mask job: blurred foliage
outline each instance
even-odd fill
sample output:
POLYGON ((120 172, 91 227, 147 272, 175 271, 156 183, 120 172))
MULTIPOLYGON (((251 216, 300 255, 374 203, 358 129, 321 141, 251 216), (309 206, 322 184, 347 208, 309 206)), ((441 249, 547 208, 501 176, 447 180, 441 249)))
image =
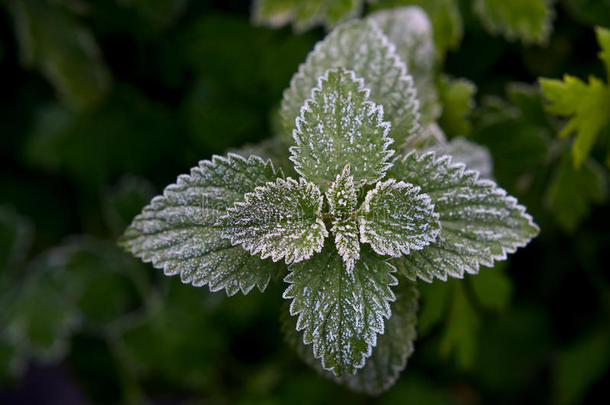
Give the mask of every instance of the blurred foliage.
MULTIPOLYGON (((292 74, 324 33, 320 29, 297 35, 288 28, 273 30, 251 25, 250 2, 166 0, 5 0, 0 3, 0 72, 3 78, 0 119, 0 404, 67 403, 66 393, 39 379, 41 369, 81 393, 82 403, 226 403, 249 404, 317 403, 442 404, 523 403, 552 404, 606 403, 610 397, 610 276, 609 272, 610 218, 607 205, 609 130, 600 127, 576 169, 571 140, 558 137, 566 121, 547 112, 570 116, 549 106, 536 83, 540 76, 559 78, 565 73, 586 92, 571 104, 587 114, 588 76, 605 77, 593 26, 610 27, 610 0, 574 0, 514 2, 451 0, 382 0, 365 4, 363 12, 398 4, 420 4, 429 14, 433 23, 438 59, 436 85, 444 112, 437 123, 450 139, 459 136, 488 148, 494 160, 493 179, 527 206, 542 229, 539 239, 501 265, 461 282, 420 284, 421 304, 416 352, 396 385, 381 397, 371 398, 347 391, 305 366, 284 342, 279 329, 281 285, 273 284, 267 294, 228 297, 181 284, 126 256, 115 244, 116 238, 152 195, 197 161, 228 149, 250 151, 269 157, 283 155, 286 147, 268 138, 277 131, 276 108, 292 74), (524 23, 508 4, 539 5, 524 23), (540 21, 554 15, 552 31, 540 21), (476 3, 488 5, 487 14, 476 10, 476 3)), ((604 50, 604 31, 597 31, 604 50)))

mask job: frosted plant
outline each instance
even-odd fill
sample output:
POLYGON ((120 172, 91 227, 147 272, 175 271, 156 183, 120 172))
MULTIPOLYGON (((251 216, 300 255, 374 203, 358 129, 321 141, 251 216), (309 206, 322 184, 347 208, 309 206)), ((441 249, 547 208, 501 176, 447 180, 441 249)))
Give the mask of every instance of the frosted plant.
MULTIPOLYGON (((180 275, 183 282, 199 286, 208 285, 211 291, 223 289, 230 295, 265 289, 270 280, 283 276, 288 286, 282 296, 289 301, 284 319, 285 338, 305 361, 329 377, 353 389, 378 394, 393 384, 413 351, 418 302, 417 279, 430 282, 478 272, 480 265, 489 266, 529 242, 539 230, 523 207, 490 180, 459 162, 477 147, 467 142, 446 142, 434 123, 420 131, 418 104, 412 79, 395 46, 373 21, 354 21, 338 27, 312 51, 284 94, 282 109, 283 126, 292 133, 293 144, 289 152, 296 178, 287 177, 268 160, 231 154, 203 161, 152 201, 131 223, 120 242, 130 252, 169 275, 180 275), (445 152, 459 151, 457 161, 445 152)), ((491 168, 484 153, 472 162, 487 170, 491 168)))

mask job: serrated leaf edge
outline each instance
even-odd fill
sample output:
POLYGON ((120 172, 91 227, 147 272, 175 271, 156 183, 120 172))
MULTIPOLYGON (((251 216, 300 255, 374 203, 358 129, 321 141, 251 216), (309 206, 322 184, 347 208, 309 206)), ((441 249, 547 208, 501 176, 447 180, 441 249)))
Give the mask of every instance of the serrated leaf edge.
POLYGON ((329 234, 321 217, 321 213, 323 205, 322 193, 316 185, 300 177, 298 182, 289 176, 285 179, 278 177, 275 182, 268 182, 264 185, 258 186, 251 192, 244 194, 244 201, 236 202, 233 207, 229 207, 226 214, 221 217, 220 220, 231 215, 237 207, 243 207, 248 205, 252 199, 257 197, 261 193, 266 192, 269 187, 273 188, 277 188, 278 184, 287 187, 304 185, 307 192, 317 190, 318 198, 318 206, 315 213, 317 217, 315 222, 321 227, 322 231, 320 243, 309 252, 300 251, 290 252, 271 250, 265 245, 255 242, 240 241, 235 237, 229 234, 222 234, 224 238, 229 240, 233 246, 240 246, 246 250, 252 255, 260 255, 261 259, 271 258, 273 262, 277 262, 282 259, 285 259, 286 264, 296 263, 308 259, 315 253, 320 253, 324 245, 324 241, 329 234))
POLYGON ((383 130, 382 140, 385 140, 383 145, 385 157, 381 160, 386 164, 384 164, 381 175, 374 179, 366 180, 364 184, 372 184, 378 181, 384 177, 386 173, 393 165, 390 159, 396 152, 388 147, 394 143, 394 139, 388 136, 391 128, 391 123, 383 120, 384 112, 383 105, 377 104, 370 99, 370 90, 366 87, 363 79, 356 76, 355 72, 341 67, 336 69, 329 69, 321 76, 318 79, 317 85, 312 90, 309 98, 306 99, 295 121, 295 128, 293 129, 292 136, 296 144, 288 149, 291 154, 289 159, 294 165, 295 171, 300 175, 305 177, 301 170, 302 166, 298 161, 297 155, 300 142, 297 133, 301 131, 301 123, 305 121, 305 112, 311 112, 310 104, 315 102, 314 98, 317 93, 321 92, 323 83, 329 81, 329 74, 343 72, 349 75, 352 80, 358 84, 358 92, 364 92, 365 99, 362 108, 366 108, 377 113, 377 123, 383 130))

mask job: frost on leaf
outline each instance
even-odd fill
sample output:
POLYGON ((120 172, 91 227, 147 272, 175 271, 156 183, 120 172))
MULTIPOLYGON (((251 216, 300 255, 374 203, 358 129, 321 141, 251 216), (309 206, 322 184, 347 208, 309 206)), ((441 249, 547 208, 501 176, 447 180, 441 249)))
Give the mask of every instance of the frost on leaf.
POLYGON ((531 217, 514 197, 509 196, 492 181, 480 179, 478 172, 466 169, 462 163, 453 163, 448 155, 438 157, 432 152, 420 155, 414 152, 395 162, 391 175, 421 187, 421 191, 429 195, 437 213, 440 215, 441 231, 436 241, 420 251, 412 251, 409 255, 393 260, 400 273, 413 280, 417 277, 430 282, 434 277, 445 281, 448 276, 462 278, 464 273, 477 273, 480 265, 492 266, 495 260, 505 260, 506 255, 527 244, 539 232, 539 228, 533 222, 531 217))
POLYGON ((484 146, 479 145, 463 137, 457 137, 448 142, 440 143, 430 149, 438 155, 447 154, 451 156, 453 162, 457 162, 464 163, 468 169, 479 171, 481 177, 486 178, 491 178, 493 174, 493 159, 488 149, 484 146))
POLYGON ((338 175, 335 181, 329 188, 326 195, 332 217, 332 226, 331 231, 335 237, 335 245, 339 254, 340 254, 344 261, 348 272, 353 270, 355 261, 359 259, 360 253, 360 247, 358 225, 355 219, 355 212, 357 208, 357 199, 358 195, 350 171, 349 165, 346 165, 342 173, 338 175))
POLYGON ((263 259, 269 257, 275 262, 283 258, 287 263, 298 262, 308 258, 315 252, 320 252, 328 233, 321 218, 322 196, 318 187, 301 178, 299 182, 291 178, 284 179, 279 178, 274 182, 270 182, 245 195, 245 201, 235 203, 219 221, 220 233, 234 245, 240 245, 252 254, 260 254, 263 259))
POLYGON ((416 332, 418 301, 418 291, 414 282, 401 282, 396 289, 396 301, 391 304, 392 315, 386 322, 383 335, 379 336, 377 344, 373 349, 371 358, 367 359, 364 367, 356 371, 356 374, 345 374, 340 377, 335 376, 332 372, 326 371, 322 368, 320 362, 314 358, 311 345, 305 345, 301 336, 296 330, 296 319, 290 316, 286 308, 282 313, 282 328, 286 341, 297 353, 302 360, 326 377, 346 386, 355 391, 376 395, 381 393, 391 387, 397 380, 401 372, 406 366, 408 357, 413 353, 413 342, 416 337, 416 332))
POLYGON ((362 368, 377 342, 377 334, 384 332, 384 319, 391 316, 390 303, 395 297, 390 287, 397 284, 397 280, 392 274, 395 270, 392 266, 376 257, 369 249, 363 249, 360 260, 356 263, 352 272, 344 271, 340 256, 332 254, 332 248, 328 247, 308 261, 292 265, 285 281, 290 283, 283 296, 287 299, 291 299, 290 314, 298 317, 296 329, 303 332, 303 344, 312 345, 314 358, 321 359, 322 368, 332 372, 338 376, 354 373, 357 369, 362 368))
POLYGON ((413 250, 420 250, 435 240, 440 230, 439 215, 435 212, 429 196, 421 192, 420 188, 411 184, 391 179, 384 182, 377 183, 375 189, 369 191, 361 208, 360 225, 361 242, 370 244, 374 251, 381 255, 399 256, 403 254, 407 255, 413 250))
POLYGON ((361 11, 363 0, 254 0, 252 18, 255 24, 266 25, 272 27, 280 27, 292 22, 295 32, 302 32, 311 28, 314 26, 322 24, 329 28, 340 22, 357 15, 361 11))
POLYGON ((327 71, 319 80, 318 87, 314 88, 309 99, 305 103, 297 120, 293 135, 296 145, 290 148, 296 171, 308 180, 322 187, 333 181, 337 175, 348 163, 355 187, 373 183, 383 177, 386 171, 391 165, 389 160, 395 151, 388 149, 393 140, 387 136, 390 127, 389 123, 383 121, 383 108, 372 102, 362 80, 355 77, 353 72, 340 69, 327 71))
POLYGON ((293 77, 289 88, 285 90, 280 113, 286 133, 291 133, 295 126, 295 121, 306 99, 310 97, 313 88, 318 85, 318 79, 329 69, 343 68, 353 71, 356 76, 364 80, 364 84, 370 91, 370 97, 372 101, 383 106, 385 119, 391 122, 391 137, 396 140, 398 147, 410 135, 416 133, 419 127, 419 107, 412 78, 408 75, 405 63, 401 61, 394 46, 373 21, 352 21, 337 27, 323 41, 319 42, 293 77))
POLYGON ((252 156, 247 160, 237 155, 231 154, 226 157, 214 156, 212 160, 201 161, 189 174, 178 177, 177 183, 167 187, 162 195, 154 198, 133 221, 121 238, 121 246, 145 262, 151 262, 155 268, 163 269, 166 275, 180 274, 182 281, 197 286, 209 285, 211 291, 225 290, 229 296, 241 290, 245 294, 256 286, 262 291, 269 282, 271 275, 282 270, 282 266, 254 256, 239 246, 232 246, 230 242, 221 236, 220 229, 215 225, 219 217, 236 202, 243 199, 244 194, 269 181, 275 180, 278 175, 269 161, 252 156))
POLYGON ((391 305, 392 317, 386 322, 384 335, 380 336, 371 356, 367 361, 365 367, 353 375, 346 375, 340 378, 340 382, 347 386, 352 390, 376 395, 386 390, 396 382, 402 370, 406 367, 408 358, 414 351, 413 343, 417 335, 416 331, 418 302, 418 291, 414 282, 401 282, 400 286, 396 288, 396 301, 391 305))
POLYGON ((409 73, 413 78, 420 104, 420 111, 423 124, 435 121, 440 115, 441 111, 435 81, 435 50, 432 25, 427 15, 419 6, 408 6, 390 9, 380 10, 371 14, 366 18, 377 24, 382 31, 396 47, 396 50, 402 61, 406 63, 409 73))

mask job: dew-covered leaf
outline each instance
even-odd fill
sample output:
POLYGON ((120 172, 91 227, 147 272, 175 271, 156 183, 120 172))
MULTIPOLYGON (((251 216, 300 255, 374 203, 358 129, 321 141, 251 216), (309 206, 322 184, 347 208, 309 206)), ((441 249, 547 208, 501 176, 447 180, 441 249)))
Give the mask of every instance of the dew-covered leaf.
POLYGON ((480 179, 478 172, 466 169, 462 163, 453 163, 448 155, 438 157, 432 152, 420 155, 415 151, 396 161, 389 175, 421 187, 422 192, 428 194, 436 212, 440 215, 441 231, 436 241, 422 250, 416 251, 393 261, 401 274, 411 279, 420 278, 429 282, 435 277, 445 281, 448 276, 462 278, 464 273, 477 273, 480 265, 492 266, 495 260, 505 260, 507 255, 524 246, 537 235, 539 230, 523 206, 519 205, 514 197, 508 195, 491 180, 480 179))
POLYGON ((317 25, 323 25, 327 28, 331 28, 337 24, 359 14, 364 0, 254 0, 252 19, 255 24, 264 25, 276 28, 280 27, 292 22, 295 32, 302 32, 311 28, 317 25))
POLYGON ((551 21, 554 13, 551 4, 551 0, 513 0, 509 1, 501 0, 475 0, 473 4, 473 8, 480 18, 483 24, 490 32, 503 34, 507 39, 512 40, 519 38, 525 43, 546 43, 550 35, 552 29, 552 25, 551 21))
POLYGON ((384 333, 379 338, 370 358, 366 360, 365 366, 354 374, 345 374, 339 377, 330 372, 323 369, 319 361, 314 358, 311 345, 305 345, 301 335, 296 329, 296 319, 290 316, 287 308, 282 314, 282 328, 286 341, 297 353, 301 359, 321 374, 356 391, 373 395, 377 395, 389 389, 397 380, 401 372, 406 366, 408 357, 413 353, 413 343, 417 334, 416 330, 418 303, 418 293, 417 286, 412 282, 405 282, 396 287, 396 300, 391 304, 392 316, 386 321, 384 333))
POLYGON ((576 166, 580 166, 589 154, 599 134, 603 128, 610 124, 610 88, 597 78, 590 76, 588 84, 575 77, 566 75, 563 81, 552 79, 541 79, 540 84, 545 97, 552 102, 546 108, 550 113, 569 118, 568 122, 560 132, 560 136, 567 136, 575 132, 576 138, 572 146, 573 159, 576 166))
POLYGON ((409 73, 413 78, 420 104, 420 110, 422 124, 433 122, 440 116, 441 110, 439 103, 436 85, 434 81, 435 73, 435 51, 432 25, 426 13, 419 7, 409 6, 380 10, 368 15, 367 19, 374 21, 394 45, 399 56, 408 68, 409 73))
POLYGON ((395 298, 390 286, 396 285, 397 281, 393 275, 394 267, 376 257, 369 249, 362 249, 360 260, 356 262, 353 271, 347 272, 343 267, 341 257, 333 253, 332 248, 328 247, 308 261, 291 265, 291 271, 285 279, 290 285, 284 292, 284 298, 291 299, 290 314, 298 317, 296 330, 303 331, 303 342, 308 345, 312 344, 314 357, 321 360, 323 369, 331 371, 338 376, 354 373, 357 369, 362 368, 377 342, 377 335, 384 332, 384 318, 389 318, 391 313, 390 304, 395 298))
POLYGON ((342 172, 330 186, 326 194, 329 207, 329 212, 332 217, 332 224, 331 231, 335 237, 335 245, 339 254, 343 259, 345 263, 347 271, 352 271, 355 262, 360 256, 360 246, 358 226, 355 216, 357 208, 358 193, 354 185, 353 178, 350 173, 350 168, 347 164, 342 172))
POLYGON ((244 201, 237 202, 219 221, 219 229, 222 236, 230 240, 233 245, 240 245, 253 255, 258 254, 263 258, 271 257, 274 262, 284 258, 287 263, 298 262, 309 258, 316 252, 320 252, 324 244, 324 239, 328 234, 321 216, 323 200, 322 195, 318 187, 302 178, 298 182, 291 178, 284 179, 279 178, 274 182, 269 182, 265 185, 257 187, 253 192, 245 194, 244 201))
POLYGON ((374 251, 381 255, 399 256, 408 254, 413 250, 420 250, 434 241, 440 231, 439 215, 435 212, 429 196, 421 192, 420 187, 400 181, 390 179, 383 182, 377 183, 376 187, 368 192, 359 213, 361 242, 370 244, 374 251))
POLYGON ((274 272, 282 272, 282 265, 252 255, 240 246, 232 246, 231 242, 222 236, 216 222, 236 202, 243 200, 245 194, 270 181, 274 181, 278 175, 271 164, 253 156, 247 159, 229 153, 228 157, 215 156, 211 161, 203 161, 188 174, 178 177, 177 183, 167 187, 162 195, 154 198, 133 221, 122 237, 121 244, 134 255, 160 269, 167 275, 180 274, 182 282, 199 286, 208 285, 211 291, 225 290, 229 296, 241 291, 246 294, 255 286, 261 290, 265 288, 274 272))
POLYGON ((352 21, 337 27, 322 41, 318 43, 293 77, 289 87, 284 93, 281 109, 282 122, 286 132, 291 134, 296 125, 295 121, 306 99, 310 98, 313 88, 318 85, 319 78, 330 69, 342 68, 353 71, 356 76, 363 79, 365 87, 370 90, 370 97, 373 102, 383 106, 384 118, 392 124, 390 136, 395 140, 398 147, 408 136, 415 133, 419 127, 419 104, 416 98, 416 91, 411 77, 407 73, 406 65, 399 57, 394 46, 373 21, 352 21))
POLYGON ((365 88, 362 80, 357 78, 354 73, 340 69, 327 71, 320 79, 317 87, 313 89, 310 98, 306 101, 296 122, 293 134, 296 145, 290 148, 296 171, 308 180, 323 188, 334 179, 348 163, 355 186, 359 188, 365 184, 371 184, 382 178, 391 164, 389 160, 395 151, 387 148, 393 141, 388 135, 390 124, 383 121, 384 115, 383 108, 369 99, 369 90, 365 88))

